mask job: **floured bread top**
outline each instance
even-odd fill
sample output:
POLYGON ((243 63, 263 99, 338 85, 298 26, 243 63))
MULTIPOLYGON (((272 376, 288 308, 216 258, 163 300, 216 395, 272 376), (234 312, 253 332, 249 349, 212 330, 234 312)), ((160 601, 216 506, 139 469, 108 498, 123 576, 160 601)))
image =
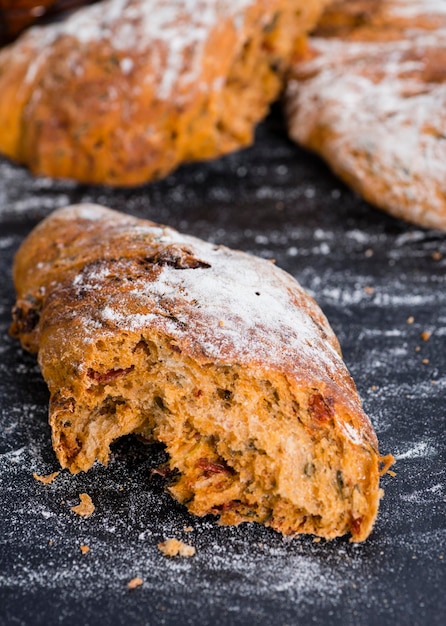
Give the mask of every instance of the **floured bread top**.
POLYGON ((226 20, 230 19, 236 29, 242 30, 247 7, 254 4, 256 0, 218 0, 159 0, 155 2, 148 0, 104 0, 99 3, 80 9, 63 21, 46 26, 32 28, 15 45, 15 54, 28 56, 30 46, 35 52, 26 72, 25 83, 33 82, 41 67, 45 64, 52 45, 56 42, 63 47, 63 40, 76 40, 78 44, 67 48, 71 58, 67 60, 72 66, 73 74, 83 70, 79 60, 79 43, 84 50, 97 48, 98 43, 119 53, 117 61, 124 76, 131 72, 135 64, 135 57, 140 55, 144 63, 150 65, 154 74, 149 78, 157 87, 159 99, 168 99, 173 89, 186 88, 195 82, 201 73, 202 54, 210 33, 226 20))
POLYGON ((287 99, 290 134, 295 140, 320 152, 329 162, 332 168, 369 200, 398 217, 426 226, 446 229, 446 144, 444 130, 446 126, 446 3, 441 0, 379 0, 355 0, 351 2, 339 2, 329 9, 320 26, 319 35, 311 40, 312 56, 294 67, 294 79, 289 85, 287 99))
MULTIPOLYGON (((81 205, 58 211, 49 219, 53 221, 76 221, 75 228, 81 230, 70 247, 83 248, 91 236, 89 222, 93 228, 102 230, 103 241, 100 252, 95 241, 89 253, 97 257, 90 262, 88 256, 82 262, 83 267, 73 277, 68 266, 60 272, 57 286, 52 282, 48 290, 69 289, 80 299, 94 299, 100 306, 82 309, 82 318, 77 307, 71 312, 82 326, 85 344, 95 340, 98 332, 137 331, 153 324, 162 326, 165 331, 188 339, 191 334, 199 336, 196 349, 208 359, 226 361, 235 352, 243 359, 278 365, 288 361, 291 354, 305 356, 310 364, 325 357, 324 353, 316 360, 316 354, 326 348, 328 353, 325 363, 328 372, 334 372, 339 357, 337 340, 316 304, 290 276, 270 262, 248 254, 212 244, 147 221, 127 217, 95 205, 81 205), (145 263, 135 280, 134 261, 145 263), (111 289, 111 281, 119 276, 116 288, 111 289), (65 285, 65 272, 71 277, 65 285), (189 325, 193 317, 194 327, 189 325)), ((39 281, 46 282, 46 272, 54 272, 54 259, 38 262, 39 281)))
MULTIPOLYGON (((137 337, 150 328, 167 336, 180 350, 203 364, 238 365, 261 371, 282 372, 292 384, 323 388, 336 397, 347 410, 362 414, 361 405, 352 380, 341 358, 337 339, 318 306, 293 278, 270 262, 244 253, 208 243, 147 221, 134 218, 94 205, 80 205, 57 211, 38 226, 19 251, 15 265, 15 278, 19 300, 24 297, 43 299, 43 313, 37 329, 36 348, 63 353, 63 345, 69 340, 72 354, 79 354, 79 362, 73 367, 82 367, 82 357, 95 342, 120 333, 137 337), (41 246, 50 238, 52 246, 41 246)), ((362 428, 370 440, 376 441, 366 416, 362 428)), ((347 435, 359 442, 361 437, 353 428, 347 435)))

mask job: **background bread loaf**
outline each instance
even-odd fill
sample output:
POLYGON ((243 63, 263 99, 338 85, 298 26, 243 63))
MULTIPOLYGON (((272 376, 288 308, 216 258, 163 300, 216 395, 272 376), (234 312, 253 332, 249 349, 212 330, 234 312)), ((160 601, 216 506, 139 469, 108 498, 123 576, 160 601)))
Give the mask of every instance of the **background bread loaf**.
POLYGON ((251 143, 256 123, 264 117, 271 102, 277 98, 294 53, 303 46, 304 35, 315 23, 327 0, 223 0, 105 0, 80 10, 60 22, 32 28, 0 53, 0 153, 26 165, 36 174, 72 178, 82 182, 133 185, 166 175, 181 162, 212 158, 251 143))
POLYGON ((422 226, 446 230, 446 145, 444 131, 446 123, 446 16, 442 0, 379 0, 350 0, 336 3, 328 9, 319 26, 319 35, 311 38, 311 52, 293 67, 293 77, 287 88, 286 105, 290 137, 322 155, 334 171, 367 200, 395 216, 422 226))

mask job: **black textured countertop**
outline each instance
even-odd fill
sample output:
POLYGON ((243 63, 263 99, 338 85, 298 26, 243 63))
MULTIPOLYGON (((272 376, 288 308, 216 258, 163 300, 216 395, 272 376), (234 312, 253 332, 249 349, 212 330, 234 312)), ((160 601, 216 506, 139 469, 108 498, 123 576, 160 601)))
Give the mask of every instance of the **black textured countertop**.
POLYGON ((272 624, 433 625, 446 623, 446 484, 445 453, 446 345, 446 235, 399 222, 371 207, 342 185, 320 160, 289 143, 277 112, 259 127, 255 146, 211 163, 187 165, 163 181, 136 189, 118 190, 33 178, 25 170, 0 159, 0 264, 2 275, 0 298, 0 624, 67 624, 268 625, 272 624), (367 542, 355 546, 345 538, 328 543, 307 537, 285 540, 275 532, 256 525, 219 527, 212 518, 194 519, 165 493, 161 478, 149 476, 165 454, 159 446, 147 447, 130 437, 116 443, 109 467, 95 466, 89 473, 75 476, 62 472, 50 486, 35 481, 32 473, 47 474, 58 469, 51 446, 47 415, 48 394, 33 356, 25 353, 7 333, 14 296, 11 275, 12 255, 31 228, 55 208, 80 201, 91 201, 175 227, 196 236, 274 259, 315 296, 339 337, 344 355, 380 441, 381 452, 396 455, 395 476, 386 475, 382 481, 385 493, 376 527, 367 542), (196 546, 193 558, 166 558, 157 548, 158 542, 173 536, 196 546), (70 510, 82 492, 89 493, 97 509, 90 518, 81 518, 70 510), (130 591, 126 583, 136 576, 144 580, 144 585, 130 591), (427 341, 420 336, 426 331, 431 334, 427 341), (91 549, 82 554, 81 545, 91 549))

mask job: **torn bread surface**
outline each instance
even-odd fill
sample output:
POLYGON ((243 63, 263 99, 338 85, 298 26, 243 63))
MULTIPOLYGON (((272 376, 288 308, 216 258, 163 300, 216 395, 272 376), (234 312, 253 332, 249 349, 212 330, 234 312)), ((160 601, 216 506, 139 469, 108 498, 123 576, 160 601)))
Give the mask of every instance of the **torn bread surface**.
POLYGON ((11 331, 28 350, 37 352, 40 366, 51 393, 50 411, 53 445, 61 465, 74 473, 87 470, 97 461, 108 463, 111 442, 131 432, 165 445, 174 477, 168 490, 195 515, 216 514, 224 525, 256 520, 285 534, 310 533, 330 539, 350 532, 353 541, 362 541, 369 535, 376 517, 381 493, 379 486, 380 458, 376 436, 340 354, 339 343, 319 307, 292 277, 269 262, 245 253, 214 245, 156 224, 94 205, 79 205, 55 211, 31 233, 16 255, 14 274, 18 296, 11 331))

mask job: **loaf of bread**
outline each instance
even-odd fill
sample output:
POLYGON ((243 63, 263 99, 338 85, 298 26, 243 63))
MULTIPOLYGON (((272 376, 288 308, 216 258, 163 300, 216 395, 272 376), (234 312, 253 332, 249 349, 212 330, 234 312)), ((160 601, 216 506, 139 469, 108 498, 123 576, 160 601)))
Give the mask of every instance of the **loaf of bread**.
POLYGON ((74 473, 87 470, 98 460, 106 465, 112 441, 131 432, 165 444, 174 478, 169 488, 173 496, 195 515, 216 514, 224 525, 256 520, 285 534, 312 533, 329 539, 349 532, 355 542, 368 537, 378 512, 380 466, 388 461, 379 456, 376 437, 342 359, 336 337, 316 303, 293 278, 268 261, 181 234, 169 228, 94 205, 78 205, 56 211, 35 228, 19 249, 14 268, 17 299, 11 331, 26 349, 37 352, 41 370, 50 390, 50 420, 54 448, 61 465, 74 473))
POLYGON ((88 183, 105 183, 113 185, 134 185, 164 176, 182 162, 212 158, 251 143, 256 123, 266 115, 269 106, 279 93, 292 56, 303 44, 305 34, 314 24, 327 0, 128 0, 104 0, 96 4, 80 9, 65 20, 28 30, 16 42, 0 51, 0 152, 14 160, 27 165, 36 174, 71 178, 88 183))
POLYGON ((286 106, 290 135, 295 141, 321 154, 335 172, 370 202, 396 216, 422 226, 446 230, 446 20, 445 3, 438 0, 341 0, 328 9, 318 28, 318 36, 311 39, 311 51, 294 67, 286 96, 286 106))

